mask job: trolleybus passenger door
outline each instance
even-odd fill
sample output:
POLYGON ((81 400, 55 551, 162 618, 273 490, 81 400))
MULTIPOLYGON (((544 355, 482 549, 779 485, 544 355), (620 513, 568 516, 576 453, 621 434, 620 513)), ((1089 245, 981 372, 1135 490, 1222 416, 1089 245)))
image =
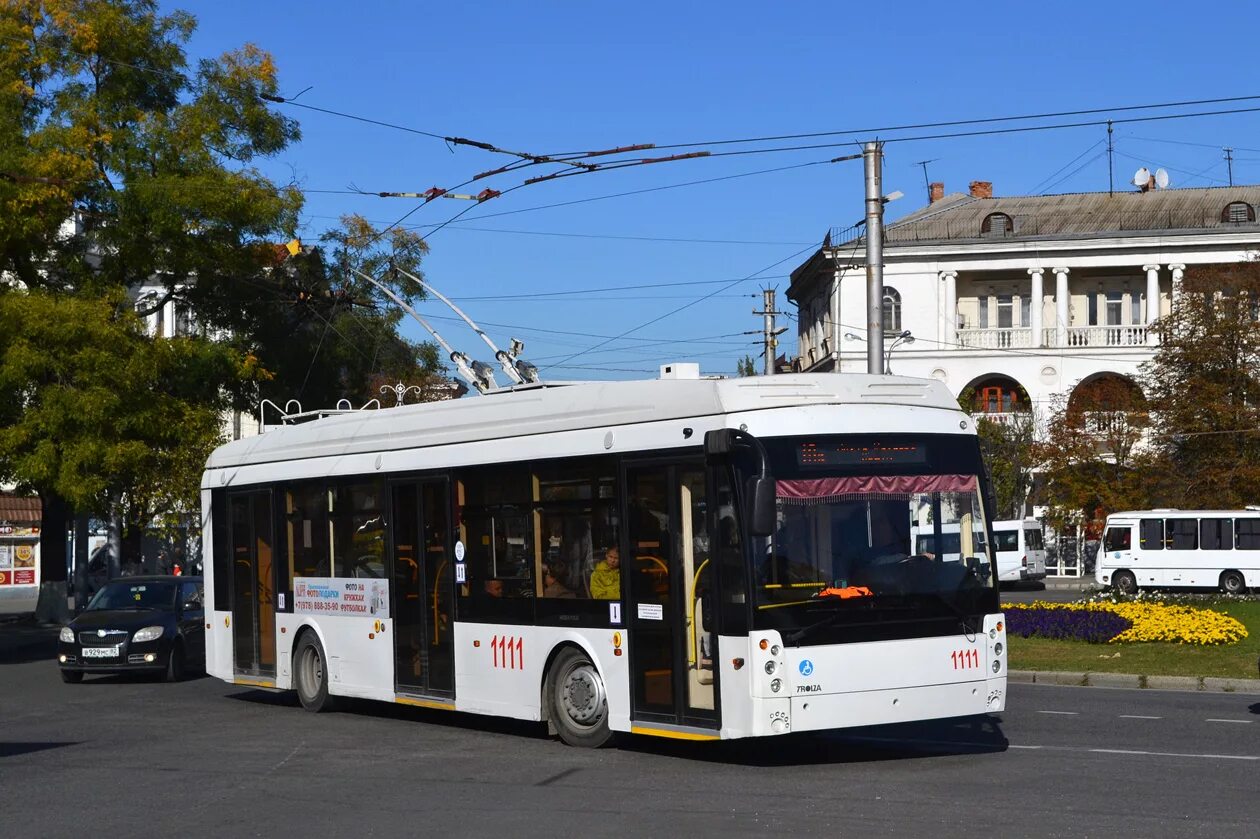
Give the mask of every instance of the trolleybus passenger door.
POLYGON ((449 485, 444 478, 430 481, 399 483, 391 486, 392 510, 393 609, 396 683, 399 690, 441 695, 453 694, 453 593, 449 517, 449 485))
POLYGON ((633 691, 632 705, 634 719, 716 728, 718 721, 714 611, 710 607, 715 569, 710 561, 709 510, 706 470, 699 460, 693 464, 628 466, 626 471, 627 511, 623 576, 629 579, 626 587, 633 691))
POLYGON ((228 494, 229 516, 229 540, 232 561, 231 600, 234 659, 234 671, 239 674, 274 675, 276 649, 271 491, 264 491, 228 494))

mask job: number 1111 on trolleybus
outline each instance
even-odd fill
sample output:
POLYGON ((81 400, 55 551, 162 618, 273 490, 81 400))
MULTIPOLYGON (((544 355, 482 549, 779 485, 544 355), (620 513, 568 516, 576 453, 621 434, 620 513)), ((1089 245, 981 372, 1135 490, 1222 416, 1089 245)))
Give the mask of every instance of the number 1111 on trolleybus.
POLYGON ((569 745, 597 746, 618 731, 705 741, 999 712, 1005 707, 1006 638, 988 527, 988 487, 972 422, 940 383, 893 376, 783 375, 728 380, 702 379, 694 365, 671 365, 659 380, 522 386, 469 399, 342 413, 227 444, 210 456, 202 483, 207 593, 207 661, 210 674, 237 684, 296 691, 304 708, 321 712, 346 696, 545 722, 569 745), (929 534, 942 551, 916 553, 915 536, 929 534))

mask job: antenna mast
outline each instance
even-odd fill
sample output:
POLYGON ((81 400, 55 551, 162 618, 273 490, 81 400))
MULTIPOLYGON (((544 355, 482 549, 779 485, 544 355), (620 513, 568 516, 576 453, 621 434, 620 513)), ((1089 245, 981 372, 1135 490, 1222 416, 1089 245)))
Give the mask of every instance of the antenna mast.
POLYGON ((1113 124, 1111 120, 1107 120, 1107 143, 1108 165, 1109 189, 1109 196, 1114 194, 1113 165, 1113 154, 1114 150, 1113 139, 1113 124))
MULTIPOLYGON (((518 341, 513 340, 513 351, 500 350, 481 328, 448 298, 426 281, 403 269, 395 267, 395 270, 409 278, 431 293, 449 307, 474 330, 489 347, 500 364, 506 375, 518 384, 524 384, 527 380, 516 367, 516 353, 524 347, 518 341)), ((533 380, 537 379, 536 373, 533 380)))
POLYGON ((480 362, 471 362, 465 354, 454 349, 408 304, 385 285, 369 275, 351 267, 352 272, 371 283, 385 294, 428 331, 445 351, 456 366, 458 374, 481 394, 498 388, 493 376, 492 369, 483 364, 485 377, 478 375, 475 365, 480 362))

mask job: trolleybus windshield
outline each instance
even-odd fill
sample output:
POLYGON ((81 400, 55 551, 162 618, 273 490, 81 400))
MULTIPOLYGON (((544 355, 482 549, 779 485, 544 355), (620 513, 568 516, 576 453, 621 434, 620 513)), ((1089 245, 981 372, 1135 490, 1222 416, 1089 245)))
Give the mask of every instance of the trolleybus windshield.
POLYGON ((846 435, 815 438, 764 439, 777 496, 777 526, 773 536, 753 543, 753 585, 758 625, 786 630, 809 624, 834 611, 852 613, 830 622, 836 625, 983 614, 997 609, 996 580, 985 529, 983 470, 976 438, 959 435, 846 435))

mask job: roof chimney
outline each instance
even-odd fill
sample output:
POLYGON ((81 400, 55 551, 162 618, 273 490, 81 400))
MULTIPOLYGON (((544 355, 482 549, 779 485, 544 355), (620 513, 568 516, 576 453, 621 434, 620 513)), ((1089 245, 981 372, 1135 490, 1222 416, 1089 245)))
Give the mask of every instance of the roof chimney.
POLYGON ((929 191, 929 204, 934 203, 940 200, 944 197, 944 182, 934 182, 930 184, 929 191))
POLYGON ((969 194, 974 198, 993 198, 992 183, 987 181, 972 181, 969 185, 969 194))

